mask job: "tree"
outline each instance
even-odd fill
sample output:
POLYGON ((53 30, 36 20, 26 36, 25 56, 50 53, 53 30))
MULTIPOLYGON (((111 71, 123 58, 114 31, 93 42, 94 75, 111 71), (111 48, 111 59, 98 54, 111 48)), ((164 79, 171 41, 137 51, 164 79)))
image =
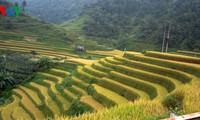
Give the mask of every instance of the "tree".
POLYGON ((13 29, 13 25, 11 21, 9 20, 7 20, 6 23, 5 28, 9 30, 13 29))
POLYGON ((25 0, 23 0, 22 5, 22 9, 24 12, 24 9, 27 4, 25 0))
POLYGON ((35 51, 31 51, 32 56, 35 57, 33 56, 37 55, 37 52, 35 51))
POLYGON ((9 71, 3 70, 1 71, 0 72, 0 89, 4 88, 8 86, 13 85, 17 83, 17 81, 13 78, 12 73, 7 72, 9 71))
POLYGON ((16 2, 13 4, 18 7, 18 3, 16 2))

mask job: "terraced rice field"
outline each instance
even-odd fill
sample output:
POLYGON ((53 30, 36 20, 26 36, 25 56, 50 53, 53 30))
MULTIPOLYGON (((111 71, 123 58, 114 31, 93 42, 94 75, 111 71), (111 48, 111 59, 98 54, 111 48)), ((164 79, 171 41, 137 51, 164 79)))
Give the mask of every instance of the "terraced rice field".
POLYGON ((70 74, 68 71, 53 68, 48 72, 50 73, 38 73, 40 80, 31 82, 25 85, 19 87, 15 89, 13 89, 13 102, 4 107, 3 106, 1 111, 2 111, 0 115, 3 120, 16 119, 43 119, 48 116, 58 116, 66 113, 70 107, 71 105, 71 101, 74 100, 78 99, 78 94, 73 94, 76 93, 80 93, 80 95, 84 95, 88 94, 84 90, 80 88, 75 85, 73 85, 72 89, 68 90, 67 88, 63 88, 61 92, 57 87, 57 86, 63 82, 64 78, 65 77, 70 74))
POLYGON ((70 49, 66 49, 57 47, 51 47, 45 44, 44 44, 37 42, 18 41, 11 41, 13 40, 7 41, 1 41, 0 39, 0 50, 11 50, 21 52, 26 52, 30 53, 32 51, 36 51, 37 53, 37 55, 39 55, 53 57, 66 57, 71 58, 69 57, 76 58, 78 57, 78 55, 71 54, 66 51, 71 51, 70 49))
POLYGON ((123 54, 123 52, 119 50, 116 50, 112 51, 87 51, 87 53, 100 55, 111 56, 117 55, 122 56, 123 54))
POLYGON ((177 53, 189 56, 196 57, 200 57, 200 52, 192 52, 190 51, 178 50, 177 53))
POLYGON ((70 108, 73 100, 78 100, 92 108, 95 112, 103 109, 112 107, 116 105, 126 104, 129 102, 133 102, 139 99, 155 101, 160 101, 167 95, 183 85, 194 81, 200 79, 200 58, 188 57, 180 55, 167 54, 150 51, 147 51, 145 55, 143 54, 132 52, 127 52, 123 55, 118 55, 111 57, 104 58, 95 63, 77 67, 76 72, 72 74, 68 71, 63 69, 54 68, 45 73, 45 72, 36 73, 40 78, 13 90, 13 96, 12 94, 13 101, 4 107, 0 108, 0 116, 3 120, 12 119, 43 119, 49 115, 52 117, 61 115, 65 115, 70 108), (72 86, 64 86, 62 84, 72 82, 72 86), (64 79, 67 75, 69 79, 64 79), (92 91, 88 92, 90 88, 92 91))
POLYGON ((170 93, 178 88, 182 85, 192 82, 196 78, 200 77, 200 64, 199 66, 200 59, 196 58, 183 56, 181 55, 166 54, 155 52, 149 51, 144 55, 139 53, 129 52, 125 53, 123 57, 121 56, 108 57, 100 60, 99 62, 91 65, 86 65, 77 69, 77 73, 75 77, 87 84, 92 84, 96 91, 93 95, 93 99, 100 103, 105 107, 109 107, 120 104, 129 102, 130 101, 132 102, 139 99, 152 100, 160 100, 170 93), (127 100, 122 100, 121 96, 122 97, 127 100))

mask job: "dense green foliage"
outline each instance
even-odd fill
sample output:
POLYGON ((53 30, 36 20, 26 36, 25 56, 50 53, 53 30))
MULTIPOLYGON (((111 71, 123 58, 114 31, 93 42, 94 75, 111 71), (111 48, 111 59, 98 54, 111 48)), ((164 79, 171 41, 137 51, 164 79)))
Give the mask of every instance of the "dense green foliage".
POLYGON ((136 44, 140 43, 147 48, 154 49, 160 49, 162 44, 163 32, 164 26, 172 26, 171 28, 169 46, 171 48, 181 49, 194 50, 198 51, 200 48, 200 35, 199 37, 200 27, 199 21, 200 11, 199 7, 200 5, 200 0, 194 0, 190 1, 186 0, 164 0, 160 1, 156 0, 124 0, 126 1, 118 0, 113 1, 109 0, 100 0, 96 3, 85 9, 86 10, 82 13, 82 17, 88 16, 86 17, 90 19, 86 19, 82 30, 86 35, 96 37, 100 37, 105 39, 98 42, 109 45, 110 44, 116 47, 122 49, 126 48, 134 50, 141 50, 144 48, 138 48, 136 44), (154 48, 148 44, 160 45, 160 48, 154 48), (105 38, 109 38, 116 39, 109 41, 105 38))
POLYGON ((82 103, 78 100, 73 100, 75 101, 72 101, 70 109, 68 111, 68 115, 71 116, 78 116, 87 112, 92 112, 92 108, 91 108, 88 106, 82 103))
POLYGON ((28 77, 38 69, 38 65, 34 62, 30 60, 31 58, 31 56, 29 55, 18 53, 14 53, 10 51, 3 51, 1 52, 0 53, 0 89, 5 88, 8 86, 16 85, 17 84, 21 82, 28 77))
POLYGON ((0 92, 1 90, 0 97, 0 104, 3 104, 5 99, 6 98, 10 97, 11 93, 11 90, 17 86, 28 82, 34 77, 36 72, 41 71, 43 71, 51 68, 56 65, 56 63, 51 61, 52 60, 46 57, 41 57, 36 60, 32 60, 32 54, 14 52, 12 51, 0 51, 0 92))
POLYGON ((164 106, 170 110, 170 109, 177 110, 175 109, 181 110, 182 109, 182 105, 184 97, 184 94, 179 92, 180 91, 177 92, 167 96, 162 102, 163 106, 164 106))

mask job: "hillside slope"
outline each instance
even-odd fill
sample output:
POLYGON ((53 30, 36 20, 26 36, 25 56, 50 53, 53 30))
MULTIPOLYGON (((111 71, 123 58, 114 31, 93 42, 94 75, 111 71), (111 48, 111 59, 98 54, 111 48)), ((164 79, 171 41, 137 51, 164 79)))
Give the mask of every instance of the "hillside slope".
POLYGON ((200 10, 199 8, 200 4, 200 0, 194 0, 190 1, 186 0, 171 0, 167 1, 147 0, 128 0, 124 1, 118 0, 110 1, 112 0, 100 0, 96 3, 85 9, 85 11, 79 17, 69 21, 70 22, 66 24, 66 28, 70 28, 76 24, 83 23, 83 24, 76 27, 75 32, 77 29, 82 32, 82 34, 87 36, 92 37, 100 43, 113 46, 120 49, 124 49, 125 47, 130 50, 140 51, 144 49, 157 50, 161 50, 164 27, 171 25, 171 31, 169 45, 170 48, 183 49, 199 51, 200 47, 200 43, 199 41, 200 37, 198 33, 200 32, 200 26, 199 22, 200 10), (100 38, 102 39, 95 39, 100 38))
MULTIPOLYGON (((26 9, 29 14, 41 19, 47 21, 55 23, 60 23, 69 19, 72 18, 77 15, 81 12, 83 8, 91 4, 96 2, 98 0, 41 0, 26 0, 27 4, 26 9)), ((22 1, 20 0, 9 0, 9 1, 13 2, 17 2, 16 1, 21 4, 22 1)))
POLYGON ((12 90, 12 95, 8 101, 0 107, 0 118, 4 120, 11 119, 28 119, 33 118, 38 119, 42 119, 48 116, 51 117, 55 117, 63 115, 70 116, 77 116, 86 112, 94 112, 99 111, 99 113, 87 115, 88 113, 78 117, 77 119, 88 119, 89 116, 92 119, 102 119, 121 118, 128 119, 129 117, 139 119, 144 119, 149 118, 155 119, 162 118, 169 114, 167 108, 172 108, 178 112, 179 114, 199 111, 200 106, 197 101, 199 101, 199 91, 195 90, 199 88, 200 66, 200 58, 189 57, 187 56, 170 54, 148 51, 144 54, 133 52, 127 52, 123 55, 120 51, 105 52, 97 51, 92 54, 102 54, 111 56, 115 55, 117 56, 102 58, 97 62, 82 66, 78 66, 70 61, 70 57, 79 57, 66 52, 63 52, 62 48, 45 47, 45 44, 20 42, 12 41, 5 41, 0 44, 4 47, 0 49, 9 49, 23 52, 32 49, 36 50, 40 56, 41 55, 56 57, 68 57, 64 64, 60 64, 49 70, 41 72, 37 72, 36 76, 29 82, 18 86, 12 90), (167 104, 162 104, 164 99, 167 104), (176 102, 172 103, 171 104, 171 99, 176 102), (105 108, 112 108, 109 110, 105 110, 105 108), (166 96, 170 96, 168 100, 166 96), (15 45, 10 44, 14 42, 15 45), (190 89, 194 87, 196 89, 190 89))
POLYGON ((72 78, 73 81, 77 80, 74 84, 84 88, 83 84, 81 84, 81 80, 87 83, 91 83, 95 90, 95 91, 92 95, 94 99, 103 105, 107 107, 116 106, 108 110, 103 110, 93 114, 87 113, 80 116, 71 118, 67 117, 58 117, 55 119, 64 120, 62 119, 77 120, 81 119, 84 120, 90 119, 95 120, 102 120, 106 119, 109 120, 114 119, 119 120, 123 119, 146 120, 155 120, 169 117, 171 112, 180 115, 199 111, 200 105, 198 101, 200 100, 198 89, 200 85, 200 64, 200 59, 186 56, 160 53, 158 52, 148 51, 143 55, 139 53, 129 52, 125 53, 123 57, 117 56, 113 57, 109 57, 102 59, 97 63, 90 66, 87 65, 83 67, 78 67, 76 76, 72 78), (132 102, 133 103, 128 103, 120 97, 123 97, 132 102), (112 99, 117 98, 119 99, 112 99))
MULTIPOLYGON (((42 21, 39 20, 29 16, 23 12, 18 16, 9 17, 5 16, 3 18, 1 15, 0 24, 0 39, 3 40, 23 40, 25 36, 26 37, 32 37, 38 41, 40 42, 47 43, 51 45, 56 45, 69 46, 69 44, 73 42, 70 38, 68 38, 67 32, 63 29, 56 26, 57 25, 50 24, 46 22, 42 21)), ((9 3, 4 0, 2 1, 0 1, 0 4, 3 5, 9 5, 9 3)))

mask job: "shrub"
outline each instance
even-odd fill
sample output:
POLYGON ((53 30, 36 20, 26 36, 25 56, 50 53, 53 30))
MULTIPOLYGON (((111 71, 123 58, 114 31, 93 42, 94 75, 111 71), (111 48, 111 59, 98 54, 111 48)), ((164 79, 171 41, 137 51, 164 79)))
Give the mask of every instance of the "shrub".
POLYGON ((63 93, 64 90, 63 87, 59 86, 61 85, 56 84, 56 86, 55 86, 57 91, 60 91, 58 92, 63 93))
POLYGON ((0 53, 0 69, 1 67, 0 74, 0 86, 1 88, 7 86, 12 86, 22 82, 23 81, 25 81, 25 79, 28 79, 30 75, 36 71, 38 69, 36 64, 34 63, 36 62, 31 61, 31 57, 29 55, 15 52, 9 51, 3 51, 1 52, 0 53))
POLYGON ((65 78, 62 84, 64 87, 69 88, 73 85, 73 81, 72 83, 70 76, 69 76, 65 78))
POLYGON ((46 57, 40 57, 37 62, 38 65, 40 69, 40 70, 44 71, 43 70, 52 68, 54 64, 53 63, 50 58, 46 57))
POLYGON ((177 91, 167 96, 162 102, 163 106, 167 107, 169 111, 170 110, 174 110, 178 111, 182 109, 182 106, 184 97, 184 93, 181 91, 177 91))
POLYGON ((146 54, 147 51, 146 50, 142 50, 141 54, 142 52, 142 54, 146 54))
POLYGON ((78 116, 86 112, 91 112, 94 110, 87 105, 83 103, 78 100, 73 100, 75 101, 72 101, 71 107, 69 109, 67 115, 72 116, 78 116))
POLYGON ((4 70, 2 71, 0 71, 0 89, 5 88, 8 86, 14 85, 18 82, 13 78, 12 73, 8 72, 4 70))
POLYGON ((37 52, 36 51, 32 51, 30 52, 34 58, 35 55, 37 55, 37 52))
POLYGON ((96 58, 91 55, 88 56, 84 57, 89 60, 94 60, 96 58))
POLYGON ((92 96, 96 91, 92 85, 90 85, 89 87, 88 85, 87 91, 88 95, 91 95, 92 96))
POLYGON ((0 105, 3 105, 4 103, 4 98, 2 98, 4 97, 0 98, 0 105))

